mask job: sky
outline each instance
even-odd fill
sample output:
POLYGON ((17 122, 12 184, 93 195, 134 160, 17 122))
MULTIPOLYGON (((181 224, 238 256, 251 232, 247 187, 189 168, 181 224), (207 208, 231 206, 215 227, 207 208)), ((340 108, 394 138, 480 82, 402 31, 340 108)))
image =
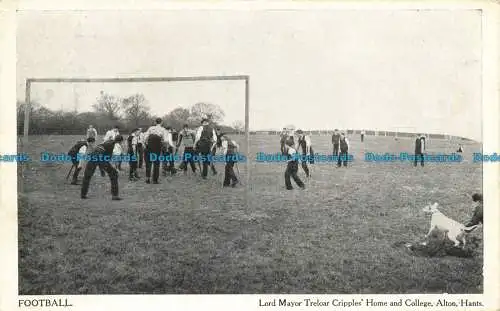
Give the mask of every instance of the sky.
MULTIPOLYGON (((360 128, 386 130, 410 129, 420 132, 443 133, 481 140, 481 16, 478 10, 376 10, 252 10, 246 11, 184 10, 180 11, 125 11, 23 12, 18 15, 17 46, 18 59, 17 64, 18 100, 24 100, 24 80, 29 77, 115 77, 221 75, 250 75, 250 128, 254 130, 265 129, 279 129, 289 124, 304 129, 360 128)), ((101 90, 123 97, 137 93, 144 93, 153 113, 163 115, 177 107, 187 107, 200 101, 218 104, 226 112, 225 124, 244 120, 245 90, 242 81, 198 82, 112 84, 34 84, 32 98, 51 108, 84 111, 89 110, 101 90)))

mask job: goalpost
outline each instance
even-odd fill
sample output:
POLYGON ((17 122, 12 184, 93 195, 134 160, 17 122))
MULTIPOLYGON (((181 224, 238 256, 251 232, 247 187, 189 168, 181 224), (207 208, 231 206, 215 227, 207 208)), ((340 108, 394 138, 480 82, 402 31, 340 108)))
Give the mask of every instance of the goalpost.
MULTIPOLYGON (((31 102, 31 93, 32 85, 36 83, 70 83, 68 84, 77 83, 137 83, 160 82, 186 82, 209 81, 244 81, 245 127, 245 143, 248 155, 250 151, 249 126, 249 107, 250 95, 249 91, 250 75, 211 75, 209 76, 186 76, 164 77, 153 77, 103 78, 27 78, 25 92, 25 104, 24 123, 22 145, 26 147, 28 143, 29 138, 31 102)), ((247 192, 249 181, 249 160, 245 161, 246 175, 245 192, 247 192)), ((248 192, 246 197, 248 201, 248 192)))

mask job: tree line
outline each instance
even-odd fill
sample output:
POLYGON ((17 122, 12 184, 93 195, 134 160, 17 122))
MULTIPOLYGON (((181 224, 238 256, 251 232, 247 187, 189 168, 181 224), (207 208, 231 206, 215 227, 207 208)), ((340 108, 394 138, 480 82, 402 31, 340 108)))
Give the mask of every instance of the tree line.
MULTIPOLYGON (((53 110, 43 106, 36 102, 31 101, 29 116, 29 135, 75 135, 84 134, 89 124, 93 125, 100 134, 117 125, 123 133, 129 132, 133 129, 139 127, 146 128, 152 125, 156 118, 161 117, 165 125, 180 130, 185 123, 192 127, 199 126, 202 118, 208 118, 225 132, 239 132, 244 131, 244 122, 236 121, 229 125, 224 124, 225 113, 218 105, 204 102, 195 103, 189 108, 178 107, 163 115, 156 115, 152 113, 147 100, 143 94, 138 93, 123 98, 101 91, 92 107, 92 111, 84 112, 53 110)), ((26 103, 17 101, 17 134, 21 136, 24 132, 24 127, 26 103)))

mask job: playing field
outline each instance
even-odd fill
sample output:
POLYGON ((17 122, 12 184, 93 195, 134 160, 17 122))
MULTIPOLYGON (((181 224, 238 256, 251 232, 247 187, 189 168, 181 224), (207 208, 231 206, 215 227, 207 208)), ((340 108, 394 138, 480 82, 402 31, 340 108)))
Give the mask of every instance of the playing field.
MULTIPOLYGON (((479 144, 465 144, 464 163, 430 163, 423 168, 414 168, 411 163, 369 163, 364 161, 364 152, 413 152, 413 140, 368 136, 365 143, 361 143, 358 136, 351 137, 351 148, 355 158, 348 168, 336 169, 332 163, 318 163, 312 167, 312 179, 306 182, 306 190, 286 191, 284 185, 285 163, 255 163, 256 152, 276 152, 279 148, 277 136, 251 135, 249 195, 247 206, 244 188, 221 188, 223 165, 218 165, 219 174, 203 182, 199 176, 178 174, 174 177, 163 177, 160 185, 146 185, 144 181, 128 182, 128 164, 120 175, 120 191, 123 201, 111 201, 109 179, 96 173, 92 181, 88 200, 80 200, 80 187, 70 185, 64 179, 70 163, 39 163, 40 152, 65 152, 81 137, 70 136, 32 137, 27 151, 34 160, 23 169, 24 179, 19 178, 19 293, 24 294, 241 293, 311 293, 348 294, 363 293, 482 293, 482 243, 474 258, 436 258, 416 257, 393 245, 402 241, 413 242, 421 239, 428 231, 430 219, 420 211, 428 203, 439 202, 443 213, 460 222, 466 222, 471 214, 471 200, 466 195, 481 190, 481 163, 472 163, 472 152, 481 152, 479 144)), ((330 136, 312 136, 313 146, 318 153, 331 153, 330 136)), ((453 152, 457 146, 444 141, 428 141, 428 152, 453 152)), ((244 182, 247 173, 242 162, 238 168, 244 182)), ((471 235, 482 236, 481 228, 471 235)), ((305 180, 303 171, 299 167, 299 176, 305 180)), ((243 145, 243 137, 235 138, 243 145)), ((144 168, 139 173, 144 176, 144 168)))

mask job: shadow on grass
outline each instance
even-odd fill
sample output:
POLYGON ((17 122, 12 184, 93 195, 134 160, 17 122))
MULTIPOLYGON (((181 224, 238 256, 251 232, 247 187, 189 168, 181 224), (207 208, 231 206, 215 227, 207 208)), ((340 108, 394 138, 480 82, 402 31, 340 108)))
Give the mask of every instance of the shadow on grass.
POLYGON ((462 246, 454 246, 454 243, 450 240, 442 236, 435 234, 425 241, 408 242, 402 241, 395 242, 392 247, 396 248, 403 249, 410 255, 422 257, 446 257, 446 256, 462 258, 473 258, 479 255, 481 251, 480 246, 480 240, 477 236, 466 237, 466 245, 462 246))

